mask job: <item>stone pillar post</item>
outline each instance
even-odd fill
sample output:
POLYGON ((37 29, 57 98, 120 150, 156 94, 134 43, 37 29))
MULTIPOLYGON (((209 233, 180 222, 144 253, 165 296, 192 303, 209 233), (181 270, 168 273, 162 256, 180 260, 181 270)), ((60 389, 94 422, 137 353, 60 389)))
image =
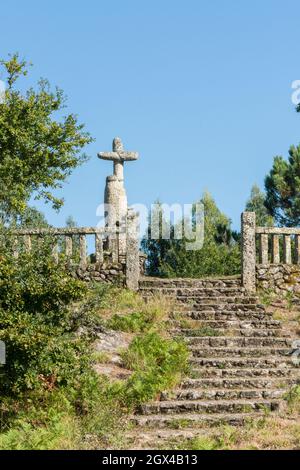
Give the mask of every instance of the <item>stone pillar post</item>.
POLYGON ((138 225, 138 214, 131 209, 129 209, 127 215, 127 219, 126 228, 127 232, 126 241, 126 285, 128 289, 136 291, 139 289, 139 279, 140 275, 139 256, 139 248, 138 225))
POLYGON ((255 212, 243 212, 241 217, 242 229, 242 284, 245 289, 250 292, 256 292, 256 250, 255 235, 256 225, 255 218, 256 220, 255 212))

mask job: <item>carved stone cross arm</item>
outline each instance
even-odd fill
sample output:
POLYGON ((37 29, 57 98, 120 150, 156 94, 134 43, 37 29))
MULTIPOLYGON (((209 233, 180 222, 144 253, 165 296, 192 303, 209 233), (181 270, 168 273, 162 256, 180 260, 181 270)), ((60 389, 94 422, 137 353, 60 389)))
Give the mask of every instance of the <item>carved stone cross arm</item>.
POLYGON ((114 176, 118 177, 119 179, 123 179, 123 170, 124 162, 129 161, 133 161, 137 160, 139 156, 137 152, 128 151, 124 151, 123 144, 120 138, 116 137, 113 141, 112 152, 101 152, 97 154, 100 159, 112 161, 114 162, 114 176))
POLYGON ((107 160, 120 162, 129 161, 133 161, 138 159, 138 153, 136 152, 118 151, 120 152, 102 152, 98 153, 98 157, 104 160, 107 160))

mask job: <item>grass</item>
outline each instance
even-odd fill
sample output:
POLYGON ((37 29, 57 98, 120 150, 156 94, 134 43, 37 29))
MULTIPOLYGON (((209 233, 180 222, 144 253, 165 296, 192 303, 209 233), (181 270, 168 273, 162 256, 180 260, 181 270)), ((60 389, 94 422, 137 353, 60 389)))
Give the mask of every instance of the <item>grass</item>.
MULTIPOLYGON (((132 338, 130 345, 120 353, 125 367, 131 372, 130 376, 122 380, 114 381, 90 371, 85 374, 76 388, 65 387, 61 386, 38 394, 32 393, 0 403, 0 427, 2 418, 4 425, 0 434, 0 450, 13 450, 126 449, 128 445, 127 435, 130 428, 130 413, 143 403, 158 397, 162 391, 171 389, 177 385, 188 371, 188 354, 185 344, 179 339, 172 338, 170 316, 173 306, 169 299, 161 297, 153 297, 146 302, 137 294, 125 290, 98 284, 91 287, 85 300, 74 305, 78 322, 84 329, 93 331, 113 329, 132 338)), ((282 416, 265 412, 263 416, 240 427, 234 427, 227 425, 210 426, 199 423, 194 430, 194 438, 169 439, 161 448, 181 450, 205 450, 274 449, 300 449, 300 386, 292 388, 286 396, 286 410, 282 416)), ((168 424, 169 431, 173 433, 177 430, 188 431, 192 425, 189 420, 175 419, 168 424)), ((94 352, 91 356, 91 363, 111 364, 111 354, 106 352, 94 352)), ((197 329, 194 324, 194 334, 206 336, 217 336, 217 331, 203 325, 197 329)), ((296 313, 286 309, 285 314, 287 319, 296 318, 296 313)), ((226 365, 220 364, 219 369, 226 365)))
MULTIPOLYGON (((76 320, 85 334, 89 331, 95 334, 99 328, 102 333, 111 328, 120 332, 131 333, 132 340, 128 348, 121 353, 124 365, 132 374, 122 380, 114 381, 104 376, 98 376, 92 369, 83 374, 84 380, 74 389, 62 386, 39 394, 31 393, 0 403, 0 416, 10 416, 10 420, 3 418, 4 425, 0 434, 0 450, 16 449, 23 450, 49 450, 126 448, 127 442, 125 437, 129 424, 129 417, 132 411, 146 401, 153 399, 163 391, 173 387, 181 380, 187 368, 188 356, 185 344, 180 340, 172 339, 169 333, 170 325, 169 315, 173 307, 169 300, 162 297, 153 297, 146 303, 139 295, 126 290, 101 284, 91 286, 84 301, 71 306, 76 314, 76 320)), ((111 354, 106 352, 95 352, 91 356, 91 363, 111 364, 111 354)))
MULTIPOLYGON (((262 416, 255 419, 250 419, 245 422, 243 426, 231 426, 227 424, 212 425, 203 425, 199 424, 194 430, 195 437, 191 438, 172 438, 162 445, 160 449, 177 450, 300 450, 300 385, 292 387, 285 397, 286 405, 285 409, 279 414, 267 412, 262 416)), ((177 430, 189 430, 193 429, 188 421, 182 420, 174 420, 170 425, 170 429, 177 430)))
POLYGON ((239 427, 225 425, 221 425, 213 428, 209 427, 200 429, 201 435, 197 435, 197 430, 195 430, 195 437, 191 439, 183 439, 177 440, 173 439, 164 444, 163 448, 170 450, 300 450, 300 425, 299 421, 288 420, 284 418, 276 417, 265 417, 239 427))

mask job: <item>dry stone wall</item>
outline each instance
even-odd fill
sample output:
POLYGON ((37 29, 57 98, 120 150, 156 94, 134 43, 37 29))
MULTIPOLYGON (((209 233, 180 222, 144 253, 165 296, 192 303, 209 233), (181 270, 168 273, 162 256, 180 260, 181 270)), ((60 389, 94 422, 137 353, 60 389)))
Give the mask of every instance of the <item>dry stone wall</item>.
POLYGON ((270 264, 268 265, 257 265, 256 269, 256 273, 257 287, 273 291, 277 294, 281 294, 284 295, 289 292, 296 295, 300 297, 300 265, 284 264, 270 264))

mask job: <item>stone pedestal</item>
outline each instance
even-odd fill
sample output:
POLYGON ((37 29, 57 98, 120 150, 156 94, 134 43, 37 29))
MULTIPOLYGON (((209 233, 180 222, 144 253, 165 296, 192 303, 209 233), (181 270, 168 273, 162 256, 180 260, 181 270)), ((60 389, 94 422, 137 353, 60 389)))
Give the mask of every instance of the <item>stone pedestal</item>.
MULTIPOLYGON (((126 234, 124 229, 122 232, 122 227, 124 227, 126 222, 126 218, 128 207, 127 197, 126 192, 124 186, 124 179, 119 179, 116 175, 107 176, 104 196, 104 200, 106 207, 105 222, 108 227, 118 227, 121 231, 118 236, 119 242, 119 254, 125 254, 126 250, 126 234)), ((111 243, 109 240, 109 249, 111 249, 111 243)))

